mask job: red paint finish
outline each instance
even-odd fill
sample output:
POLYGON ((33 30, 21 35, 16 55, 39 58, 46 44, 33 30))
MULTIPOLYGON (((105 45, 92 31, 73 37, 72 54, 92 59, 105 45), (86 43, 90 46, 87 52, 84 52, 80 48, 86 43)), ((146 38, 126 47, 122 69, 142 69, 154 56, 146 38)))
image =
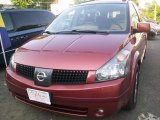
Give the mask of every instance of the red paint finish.
MULTIPOLYGON (((36 89, 50 92, 52 94, 52 98, 51 99, 53 104, 69 107, 81 108, 87 108, 88 113, 84 115, 90 117, 96 117, 95 114, 98 108, 102 108, 105 110, 105 114, 108 115, 120 109, 122 104, 124 104, 125 100, 127 96, 128 88, 127 82, 123 82, 128 80, 128 78, 116 80, 117 81, 111 81, 107 82, 90 84, 82 85, 53 85, 47 88, 34 85, 34 82, 24 78, 14 73, 9 69, 7 69, 7 77, 6 79, 9 90, 12 91, 13 95, 18 97, 19 96, 26 98, 29 102, 28 97, 26 92, 26 88, 32 88, 36 89)), ((72 112, 66 112, 69 116, 72 112)), ((38 106, 43 108, 41 104, 38 104, 38 106)), ((32 101, 31 105, 34 104, 32 101)), ((50 110, 52 109, 48 109, 46 110, 50 110)), ((56 112, 60 112, 62 111, 58 111, 56 112)), ((78 114, 75 115, 78 116, 78 114)))
POLYGON ((18 63, 33 66, 45 68, 60 69, 85 70, 96 70, 102 66, 104 64, 113 56, 118 52, 124 41, 129 36, 128 34, 120 35, 111 34, 109 35, 94 35, 90 34, 92 35, 60 35, 50 36, 45 39, 32 40, 20 48, 16 53, 15 62, 18 63), (32 61, 28 60, 32 57, 32 61), (49 58, 50 59, 45 59, 45 58, 49 58))
MULTIPOLYGON (((118 111, 128 103, 130 97, 133 90, 135 80, 135 76, 137 65, 140 65, 143 59, 144 54, 147 42, 145 37, 146 33, 135 33, 133 28, 132 23, 128 23, 130 29, 125 33, 96 34, 64 34, 46 35, 42 35, 32 40, 25 44, 17 50, 14 56, 14 60, 15 64, 21 64, 38 68, 46 68, 59 70, 88 71, 86 80, 84 84, 72 84, 67 85, 61 84, 53 84, 47 87, 38 86, 34 84, 34 81, 24 77, 16 73, 16 66, 14 71, 9 66, 6 70, 6 81, 9 89, 15 98, 23 102, 42 109, 63 114, 84 117, 102 117, 110 115, 118 111), (96 82, 96 71, 109 61, 123 49, 130 51, 131 55, 129 63, 130 67, 130 72, 124 77, 117 79, 108 81, 100 82, 96 82), (29 88, 49 92, 51 97, 51 105, 47 105, 29 100, 26 89, 29 88), (104 112, 103 114, 97 114, 101 108, 104 112)), ((148 27, 144 23, 140 30, 143 32, 143 28, 145 28, 144 32, 148 29, 148 27)), ((112 1, 104 1, 100 4, 107 3, 112 3, 112 1)), ((97 0, 96 2, 91 2, 86 4, 97 4, 97 0)), ((132 3, 131 1, 127 2, 125 0, 124 4, 132 3)), ((116 3, 124 3, 119 1, 116 3)), ((116 4, 115 0, 113 3, 116 4)))

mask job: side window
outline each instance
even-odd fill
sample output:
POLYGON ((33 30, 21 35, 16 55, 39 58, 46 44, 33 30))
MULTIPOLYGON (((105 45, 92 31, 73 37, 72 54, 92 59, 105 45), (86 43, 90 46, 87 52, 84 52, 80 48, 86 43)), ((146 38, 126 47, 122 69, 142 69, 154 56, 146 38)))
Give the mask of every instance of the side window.
POLYGON ((5 23, 6 30, 9 32, 9 31, 13 31, 14 29, 12 21, 10 15, 7 13, 3 13, 2 15, 4 23, 5 23))
POLYGON ((139 17, 137 13, 137 12, 134 7, 133 4, 130 4, 130 12, 131 24, 133 28, 137 28, 137 23, 141 21, 139 21, 139 17))

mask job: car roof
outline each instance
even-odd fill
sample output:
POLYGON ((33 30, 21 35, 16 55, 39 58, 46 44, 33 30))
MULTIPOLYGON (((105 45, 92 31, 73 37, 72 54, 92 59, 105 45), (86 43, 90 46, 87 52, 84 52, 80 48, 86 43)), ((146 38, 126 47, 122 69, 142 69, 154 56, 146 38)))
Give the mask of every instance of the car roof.
MULTIPOLYGON (((0 10, 0 12, 4 13, 5 12, 14 12, 21 11, 19 12, 24 11, 32 11, 30 12, 35 11, 46 11, 48 10, 37 9, 16 9, 12 8, 14 9, 8 9, 0 10)), ((50 11, 48 11, 48 12, 49 12, 50 11)))
POLYGON ((81 5, 94 4, 108 3, 128 3, 129 0, 97 0, 93 1, 80 4, 81 5))

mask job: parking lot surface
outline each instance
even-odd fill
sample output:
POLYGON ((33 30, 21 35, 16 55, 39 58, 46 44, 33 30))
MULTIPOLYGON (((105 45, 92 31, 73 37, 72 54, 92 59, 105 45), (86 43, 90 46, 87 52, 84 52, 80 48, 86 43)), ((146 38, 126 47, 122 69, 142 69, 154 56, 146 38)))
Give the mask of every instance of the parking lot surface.
MULTIPOLYGON (((135 109, 131 111, 126 111, 122 110, 117 113, 116 113, 111 116, 104 118, 100 119, 103 120, 154 120, 160 120, 160 109, 160 37, 157 37, 157 38, 153 40, 149 40, 148 43, 146 58, 143 63, 141 67, 140 85, 139 88, 138 103, 135 109)), ((0 73, 0 120, 71 120, 69 119, 76 120, 81 120, 81 119, 85 120, 89 120, 92 118, 80 118, 61 115, 41 110, 30 106, 20 102, 14 99, 9 92, 6 85, 5 80, 5 70, 1 68, 0 73)))

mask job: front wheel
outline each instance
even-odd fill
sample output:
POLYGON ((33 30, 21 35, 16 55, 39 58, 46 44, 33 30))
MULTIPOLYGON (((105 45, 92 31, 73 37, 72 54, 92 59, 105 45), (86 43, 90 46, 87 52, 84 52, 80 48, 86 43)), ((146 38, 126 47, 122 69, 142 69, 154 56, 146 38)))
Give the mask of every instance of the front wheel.
POLYGON ((136 71, 135 79, 134 86, 132 93, 132 94, 129 99, 128 103, 125 108, 125 109, 130 110, 134 109, 137 103, 138 90, 139 82, 140 70, 139 66, 136 71))

